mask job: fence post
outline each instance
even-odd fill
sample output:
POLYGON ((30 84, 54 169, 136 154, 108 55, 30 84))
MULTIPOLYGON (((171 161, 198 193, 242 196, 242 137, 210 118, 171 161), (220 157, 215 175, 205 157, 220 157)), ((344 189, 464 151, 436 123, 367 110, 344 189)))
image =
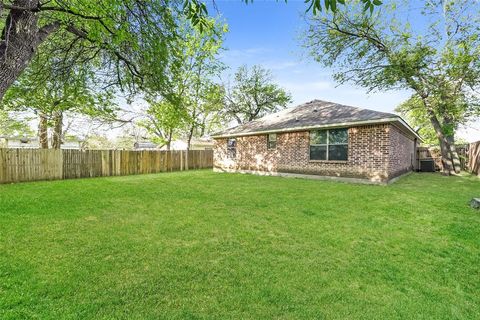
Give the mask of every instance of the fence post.
POLYGON ((62 149, 58 149, 59 153, 57 161, 58 169, 58 179, 62 179, 63 177, 63 170, 64 152, 62 149))
POLYGON ((190 151, 128 151, 96 150, 82 151, 78 150, 30 149, 12 149, 0 148, 0 183, 6 183, 24 181, 51 180, 105 176, 151 173, 162 171, 179 171, 209 167, 213 167, 212 156, 212 150, 190 151))
POLYGON ((6 182, 6 151, 7 149, 0 148, 0 183, 2 182, 6 182))
POLYGON ((480 141, 476 141, 478 142, 471 143, 469 147, 468 160, 468 168, 471 173, 475 174, 480 176, 480 141))

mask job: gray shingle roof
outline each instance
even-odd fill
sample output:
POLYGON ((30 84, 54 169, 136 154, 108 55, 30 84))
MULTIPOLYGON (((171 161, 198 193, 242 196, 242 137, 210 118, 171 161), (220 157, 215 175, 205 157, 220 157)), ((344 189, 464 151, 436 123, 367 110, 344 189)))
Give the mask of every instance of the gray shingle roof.
POLYGON ((214 134, 213 137, 221 137, 247 135, 259 132, 273 132, 292 131, 296 129, 327 126, 339 124, 377 122, 385 119, 403 121, 398 115, 366 109, 359 108, 320 100, 314 100, 292 108, 289 108, 253 121, 214 134))

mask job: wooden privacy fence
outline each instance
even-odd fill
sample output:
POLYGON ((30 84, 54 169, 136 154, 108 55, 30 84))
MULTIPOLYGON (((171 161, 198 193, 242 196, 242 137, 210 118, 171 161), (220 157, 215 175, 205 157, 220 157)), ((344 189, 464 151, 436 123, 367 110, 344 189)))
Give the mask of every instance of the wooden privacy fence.
POLYGON ((480 141, 476 141, 478 142, 471 143, 469 147, 468 154, 468 167, 469 171, 476 175, 480 176, 480 141))
POLYGON ((63 150, 41 149, 0 149, 0 183, 6 183, 28 181, 65 179, 110 176, 116 176, 153 173, 208 168, 213 168, 213 150, 167 151, 135 151, 113 150, 63 150))
MULTIPOLYGON (((478 141, 473 143, 464 145, 457 145, 456 147, 460 160, 462 170, 465 170, 480 176, 480 141, 478 141)), ((442 169, 441 155, 439 149, 434 147, 418 147, 417 151, 418 155, 417 160, 429 159, 433 159, 438 170, 442 169)))
MULTIPOLYGON (((437 170, 441 170, 443 166, 441 159, 441 153, 439 147, 417 147, 417 159, 419 160, 430 159, 434 160, 435 164, 437 170)), ((462 170, 467 170, 467 165, 468 153, 469 145, 456 145, 456 149, 460 159, 460 166, 462 170)))

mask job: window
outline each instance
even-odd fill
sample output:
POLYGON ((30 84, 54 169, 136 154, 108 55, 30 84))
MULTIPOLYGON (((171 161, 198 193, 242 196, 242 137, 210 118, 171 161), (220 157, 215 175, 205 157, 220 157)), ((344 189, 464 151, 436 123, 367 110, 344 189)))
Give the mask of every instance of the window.
POLYGON ((230 159, 235 159, 236 157, 236 139, 234 138, 227 140, 227 157, 230 159))
POLYGON ((268 134, 267 137, 267 148, 270 150, 276 149, 277 145, 277 134, 268 134))
POLYGON ((310 160, 321 160, 344 161, 348 159, 348 128, 343 128, 341 129, 320 130, 310 131, 310 160))

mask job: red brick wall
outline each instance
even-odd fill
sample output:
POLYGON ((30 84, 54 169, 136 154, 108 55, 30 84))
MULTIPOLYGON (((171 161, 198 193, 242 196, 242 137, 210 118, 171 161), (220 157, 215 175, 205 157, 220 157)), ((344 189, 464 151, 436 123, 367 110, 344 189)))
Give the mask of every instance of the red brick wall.
POLYGON ((396 127, 391 125, 389 139, 390 137, 389 164, 389 178, 392 178, 412 170, 415 163, 415 142, 409 138, 396 127))
MULTIPOLYGON (((391 157, 392 143, 403 146, 406 142, 397 135, 396 128, 388 124, 373 125, 349 128, 348 161, 309 161, 309 131, 282 133, 277 133, 277 148, 273 150, 267 150, 267 135, 237 137, 237 155, 235 160, 227 158, 227 139, 216 139, 214 150, 214 167, 222 170, 243 170, 267 172, 282 172, 371 179, 373 181, 386 181, 394 174, 400 172, 392 167, 397 164, 401 164, 401 171, 406 168, 406 155, 391 157), (393 130, 395 138, 390 137, 393 130)), ((407 148, 402 147, 400 152, 407 152, 407 148)))

